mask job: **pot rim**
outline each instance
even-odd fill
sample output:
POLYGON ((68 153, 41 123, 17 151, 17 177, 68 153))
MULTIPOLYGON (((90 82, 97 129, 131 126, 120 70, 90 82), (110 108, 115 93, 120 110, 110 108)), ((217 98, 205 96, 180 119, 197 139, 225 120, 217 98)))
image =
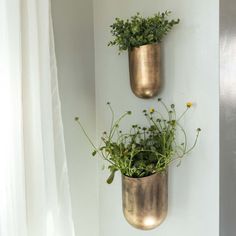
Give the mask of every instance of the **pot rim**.
POLYGON ((157 172, 147 176, 141 177, 133 177, 127 176, 121 173, 123 178, 135 180, 136 178, 138 180, 152 177, 156 175, 165 174, 169 173, 168 172, 168 170, 166 169, 161 172, 157 172))
POLYGON ((162 44, 157 42, 155 43, 143 44, 143 45, 132 47, 129 48, 128 51, 132 51, 134 49, 138 49, 149 46, 149 47, 154 46, 152 47, 156 46, 160 47, 161 45, 162 44))

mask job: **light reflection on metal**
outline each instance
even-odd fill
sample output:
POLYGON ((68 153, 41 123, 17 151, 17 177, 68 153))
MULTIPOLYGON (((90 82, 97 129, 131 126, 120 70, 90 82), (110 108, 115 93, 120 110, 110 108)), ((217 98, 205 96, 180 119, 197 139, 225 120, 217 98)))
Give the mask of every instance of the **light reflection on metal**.
POLYGON ((168 206, 168 175, 167 171, 162 173, 156 174, 147 177, 139 178, 133 178, 122 176, 122 190, 123 208, 123 212, 126 219, 130 224, 136 228, 144 230, 148 230, 153 229, 160 225, 164 220, 166 218, 168 206))
POLYGON ((220 236, 234 236, 236 231, 236 226, 233 219, 236 219, 236 204, 234 204, 236 196, 236 122, 236 23, 236 0, 220 0, 220 236))
POLYGON ((129 52, 129 62, 130 80, 131 88, 134 94, 141 98, 151 98, 157 95, 160 88, 160 44, 149 44, 138 47, 132 48, 129 52))

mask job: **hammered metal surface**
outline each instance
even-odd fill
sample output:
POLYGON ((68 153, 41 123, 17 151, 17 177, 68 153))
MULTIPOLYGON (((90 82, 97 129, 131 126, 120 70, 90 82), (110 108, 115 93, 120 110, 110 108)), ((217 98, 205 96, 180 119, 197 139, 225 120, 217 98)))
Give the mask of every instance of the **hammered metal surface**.
POLYGON ((131 88, 133 92, 137 97, 144 98, 151 98, 157 95, 160 88, 160 44, 148 44, 150 45, 145 45, 138 47, 133 48, 129 50, 129 60, 130 82, 131 88))
POLYGON ((130 224, 136 228, 144 230, 148 230, 153 229, 160 225, 164 220, 166 218, 168 206, 168 175, 166 171, 162 173, 156 174, 147 177, 139 178, 133 178, 122 176, 122 190, 123 208, 123 212, 126 219, 130 224))

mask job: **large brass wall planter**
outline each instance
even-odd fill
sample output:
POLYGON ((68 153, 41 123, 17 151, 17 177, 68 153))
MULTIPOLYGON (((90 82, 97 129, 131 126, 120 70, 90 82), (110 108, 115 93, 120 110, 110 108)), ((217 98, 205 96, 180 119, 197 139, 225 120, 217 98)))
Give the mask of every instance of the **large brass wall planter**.
POLYGON ((144 230, 148 230, 153 229, 160 225, 164 220, 167 214, 168 204, 168 175, 167 171, 162 173, 156 174, 147 177, 139 178, 133 178, 122 176, 122 189, 123 211, 124 215, 126 219, 130 224, 136 228, 144 230))
POLYGON ((144 98, 151 98, 157 95, 160 88, 160 44, 149 44, 138 47, 135 47, 129 50, 129 62, 130 80, 131 88, 133 92, 137 97, 144 98))

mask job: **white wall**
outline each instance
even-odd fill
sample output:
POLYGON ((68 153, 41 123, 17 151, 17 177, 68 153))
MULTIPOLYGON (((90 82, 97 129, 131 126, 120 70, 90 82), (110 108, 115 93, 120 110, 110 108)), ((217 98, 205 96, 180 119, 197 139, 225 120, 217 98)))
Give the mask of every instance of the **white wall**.
POLYGON ((71 186, 73 214, 75 223, 76 236, 98 236, 98 210, 99 206, 98 199, 98 178, 97 165, 96 161, 91 158, 89 145, 82 134, 79 128, 74 121, 75 116, 80 115, 81 119, 85 124, 87 130, 93 137, 95 134, 95 102, 94 63, 93 20, 93 8, 91 0, 82 1, 74 0, 52 0, 52 6, 57 57, 58 61, 59 85, 62 104, 62 112, 64 125, 66 146, 70 181, 71 186))
POLYGON ((162 46, 163 54, 163 75, 165 82, 163 92, 159 95, 167 101, 176 103, 180 111, 186 101, 193 101, 195 105, 193 111, 188 114, 188 119, 185 125, 190 133, 190 139, 193 140, 195 127, 201 127, 203 131, 196 149, 192 153, 183 163, 180 168, 171 168, 169 185, 169 215, 161 227, 149 232, 138 231, 127 224, 122 215, 120 175, 117 177, 113 185, 109 186, 104 182, 108 172, 101 172, 100 183, 100 236, 119 236, 124 235, 135 236, 148 235, 171 236, 175 235, 182 236, 200 236, 204 235, 215 236, 219 235, 219 147, 218 143, 219 129, 219 118, 218 103, 219 97, 218 44, 218 25, 219 15, 218 0, 177 0, 147 0, 143 1, 131 0, 94 0, 95 50, 96 105, 97 113, 97 127, 98 135, 103 129, 108 128, 109 118, 105 103, 110 100, 118 114, 127 110, 133 110, 137 121, 142 121, 141 112, 145 107, 154 106, 155 100, 142 100, 135 97, 131 92, 129 85, 127 52, 118 57, 116 48, 108 48, 106 43, 110 40, 109 25, 113 22, 115 17, 129 17, 138 11, 146 16, 151 15, 158 11, 173 10, 173 17, 181 17, 181 24, 174 29, 165 40, 162 46))

